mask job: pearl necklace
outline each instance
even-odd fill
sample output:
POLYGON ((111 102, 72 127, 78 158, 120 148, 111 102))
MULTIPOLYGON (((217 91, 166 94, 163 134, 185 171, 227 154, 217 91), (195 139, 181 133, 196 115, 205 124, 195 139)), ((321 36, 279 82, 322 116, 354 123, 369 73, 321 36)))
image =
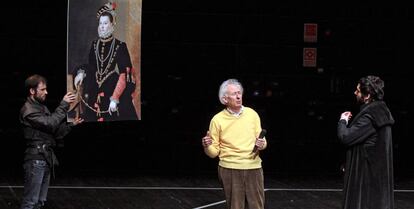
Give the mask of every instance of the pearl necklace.
MULTIPOLYGON (((107 56, 104 59, 103 57, 104 51, 103 53, 104 45, 102 47, 102 53, 100 57, 99 54, 100 56, 99 51, 99 45, 101 40, 99 38, 97 42, 97 47, 95 48, 95 52, 97 59, 101 62, 105 62, 110 56, 111 54, 111 58, 114 51, 115 42, 115 38, 114 40, 113 38, 111 44, 110 49, 107 56)), ((104 43, 108 41, 103 41, 103 44, 106 44, 104 43)))
MULTIPOLYGON (((95 53, 97 69, 96 74, 95 72, 96 81, 99 87, 100 88, 106 79, 115 72, 117 71, 113 70, 109 72, 108 72, 116 55, 116 52, 119 47, 119 45, 118 44, 115 48, 115 39, 112 40, 111 46, 107 56, 103 59, 104 49, 104 44, 102 47, 102 54, 99 53, 99 47, 100 41, 98 38, 98 40, 95 47, 95 53), (107 64, 104 69, 104 62, 109 58, 110 56, 110 58, 107 64)), ((105 42, 102 43, 105 44, 105 42)))

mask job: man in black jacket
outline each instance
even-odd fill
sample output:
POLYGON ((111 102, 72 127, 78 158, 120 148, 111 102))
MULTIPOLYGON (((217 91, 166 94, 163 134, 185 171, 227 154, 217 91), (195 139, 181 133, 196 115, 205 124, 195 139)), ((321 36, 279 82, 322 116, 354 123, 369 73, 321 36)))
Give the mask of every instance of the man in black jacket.
POLYGON ((384 93, 383 89, 384 83, 379 77, 373 76, 368 76, 360 79, 355 93, 357 100, 361 105, 360 111, 348 126, 348 122, 352 115, 349 111, 341 114, 337 129, 339 138, 343 144, 347 147, 345 171, 344 194, 343 209, 394 209, 393 176, 392 124, 394 124, 394 120, 387 106, 383 100, 384 93))
POLYGON ((23 128, 24 137, 26 141, 26 147, 23 167, 25 172, 24 192, 21 209, 41 208, 46 200, 50 179, 50 175, 53 171, 54 165, 58 164, 56 157, 52 149, 56 146, 56 140, 61 139, 71 130, 70 126, 76 125, 82 123, 84 119, 76 118, 72 124, 67 124, 65 119, 70 103, 75 102, 75 95, 69 91, 65 96, 56 109, 52 114, 44 104, 47 93, 47 82, 45 78, 39 75, 32 75, 26 79, 25 86, 28 92, 28 96, 26 101, 20 111, 20 122, 23 128))

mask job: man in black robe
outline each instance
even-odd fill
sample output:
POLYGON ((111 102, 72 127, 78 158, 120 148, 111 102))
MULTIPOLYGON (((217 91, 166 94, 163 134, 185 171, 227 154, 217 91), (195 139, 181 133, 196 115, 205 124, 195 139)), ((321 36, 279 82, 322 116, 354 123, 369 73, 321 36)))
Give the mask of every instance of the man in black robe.
POLYGON ((351 112, 345 112, 341 114, 337 129, 339 139, 347 148, 345 169, 343 209, 394 209, 393 176, 392 127, 394 120, 387 106, 383 100, 384 94, 383 88, 385 83, 378 77, 374 76, 368 76, 360 79, 355 92, 357 101, 361 104, 360 111, 348 125, 348 122, 352 115, 351 112))

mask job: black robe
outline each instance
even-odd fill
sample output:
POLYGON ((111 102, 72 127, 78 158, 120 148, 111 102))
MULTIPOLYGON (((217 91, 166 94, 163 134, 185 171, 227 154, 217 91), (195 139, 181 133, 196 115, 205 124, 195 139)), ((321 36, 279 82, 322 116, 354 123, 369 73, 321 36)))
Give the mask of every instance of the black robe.
POLYGON ((343 209, 394 209, 393 176, 393 160, 392 137, 391 127, 395 122, 386 104, 382 101, 374 101, 361 107, 361 111, 354 118, 348 127, 345 120, 338 121, 338 136, 341 141, 347 148, 345 169, 343 209))

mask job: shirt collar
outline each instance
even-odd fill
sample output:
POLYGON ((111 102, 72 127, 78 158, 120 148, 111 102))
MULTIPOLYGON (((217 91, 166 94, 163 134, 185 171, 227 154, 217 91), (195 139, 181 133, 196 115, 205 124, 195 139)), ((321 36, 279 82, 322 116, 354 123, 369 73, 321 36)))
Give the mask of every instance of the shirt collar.
POLYGON ((241 117, 239 116, 243 113, 244 107, 243 105, 242 107, 241 107, 239 112, 235 112, 230 109, 231 108, 226 108, 227 111, 232 115, 237 117, 241 117))

